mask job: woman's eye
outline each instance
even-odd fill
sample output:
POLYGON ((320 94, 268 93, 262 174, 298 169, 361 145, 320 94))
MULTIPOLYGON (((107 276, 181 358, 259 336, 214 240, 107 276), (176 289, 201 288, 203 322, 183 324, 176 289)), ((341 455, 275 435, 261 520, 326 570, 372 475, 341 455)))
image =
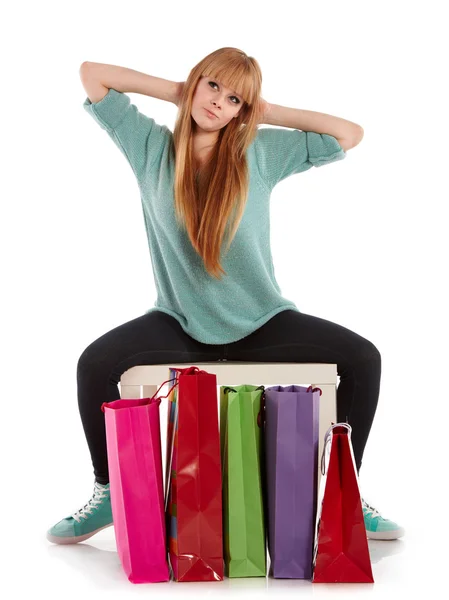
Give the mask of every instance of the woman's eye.
MULTIPOLYGON (((235 103, 235 104, 239 104, 240 102, 240 100, 235 96, 231 96, 231 98, 234 98, 238 101, 236 102, 235 103)), ((209 81, 209 84, 216 85, 218 88, 218 84, 217 83, 213 81, 209 81)))

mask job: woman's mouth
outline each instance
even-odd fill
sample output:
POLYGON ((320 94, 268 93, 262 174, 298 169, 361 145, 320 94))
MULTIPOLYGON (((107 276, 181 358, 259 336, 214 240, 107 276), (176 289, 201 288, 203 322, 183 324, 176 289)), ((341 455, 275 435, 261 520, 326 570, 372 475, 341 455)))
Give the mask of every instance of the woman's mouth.
POLYGON ((216 115, 215 115, 206 109, 204 107, 204 111, 205 110, 207 115, 211 118, 217 118, 216 115))

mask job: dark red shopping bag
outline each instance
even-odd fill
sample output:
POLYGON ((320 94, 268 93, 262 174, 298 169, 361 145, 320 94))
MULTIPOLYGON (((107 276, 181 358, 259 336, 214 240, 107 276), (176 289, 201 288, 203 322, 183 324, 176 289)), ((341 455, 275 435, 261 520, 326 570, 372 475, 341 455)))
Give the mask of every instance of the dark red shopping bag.
POLYGON ((177 382, 170 385, 167 427, 166 483, 165 498, 167 541, 171 567, 175 581, 220 581, 224 578, 222 519, 222 484, 216 375, 193 366, 184 369, 170 368, 170 379, 177 382))
POLYGON ((313 583, 328 583, 347 582, 374 583, 371 564, 356 467, 350 436, 352 429, 348 423, 333 423, 326 434, 321 466, 323 475, 320 486, 320 497, 317 514, 315 548, 313 564, 313 583))

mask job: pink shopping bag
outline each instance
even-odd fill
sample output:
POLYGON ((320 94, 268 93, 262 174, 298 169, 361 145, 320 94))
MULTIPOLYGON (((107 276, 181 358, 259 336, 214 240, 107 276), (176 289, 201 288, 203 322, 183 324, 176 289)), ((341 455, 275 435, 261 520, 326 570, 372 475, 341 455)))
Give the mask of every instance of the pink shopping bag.
POLYGON ((108 403, 103 403, 101 408, 105 415, 105 419, 112 514, 118 554, 123 568, 130 582, 135 583, 147 583, 169 581, 170 576, 167 558, 166 534, 159 410, 161 399, 156 397, 159 389, 167 382, 163 382, 153 398, 131 399, 121 399, 108 403))

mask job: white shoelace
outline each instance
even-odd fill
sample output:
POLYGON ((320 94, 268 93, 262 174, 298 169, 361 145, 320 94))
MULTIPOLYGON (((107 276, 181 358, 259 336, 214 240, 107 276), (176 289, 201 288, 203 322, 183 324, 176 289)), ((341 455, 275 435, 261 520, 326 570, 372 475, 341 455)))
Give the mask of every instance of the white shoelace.
POLYGON ((86 505, 71 515, 79 524, 81 517, 87 519, 88 515, 92 515, 92 509, 101 504, 103 500, 106 496, 105 492, 106 492, 105 488, 98 486, 100 485, 95 481, 94 489, 94 493, 92 497, 86 505))
POLYGON ((380 517, 382 518, 380 513, 373 507, 370 505, 362 498, 362 507, 366 509, 368 513, 368 514, 372 514, 373 517, 380 517))

